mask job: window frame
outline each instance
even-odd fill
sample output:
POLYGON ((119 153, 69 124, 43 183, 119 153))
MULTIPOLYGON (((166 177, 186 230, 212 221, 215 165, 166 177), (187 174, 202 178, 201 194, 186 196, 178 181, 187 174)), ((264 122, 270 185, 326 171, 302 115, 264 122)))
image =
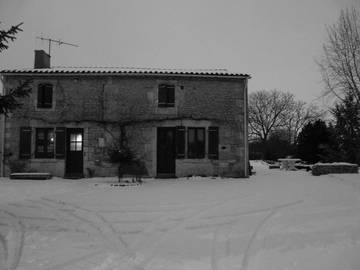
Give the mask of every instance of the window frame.
POLYGON ((158 92, 158 100, 157 98, 159 108, 173 108, 175 107, 176 99, 175 95, 176 91, 176 84, 171 82, 162 82, 157 85, 158 92), (161 100, 162 95, 161 92, 164 87, 166 90, 164 97, 165 95, 165 101, 161 100), (172 93, 169 93, 169 89, 171 89, 172 93))
POLYGON ((56 137, 55 129, 50 127, 42 127, 38 128, 35 128, 35 157, 36 159, 49 158, 53 158, 55 157, 56 137), (52 152, 48 152, 49 141, 49 137, 48 137, 50 132, 54 133, 53 134, 53 143, 52 141, 53 147, 52 152), (39 141, 38 134, 41 131, 45 132, 44 133, 44 139, 39 141), (44 151, 43 152, 39 152, 38 150, 38 146, 42 146, 44 147, 44 151))
POLYGON ((42 81, 37 84, 37 89, 36 104, 36 108, 40 110, 46 110, 53 109, 54 107, 54 95, 55 89, 54 85, 56 85, 52 82, 46 81, 42 81), (47 86, 51 86, 51 102, 45 102, 44 98, 44 94, 47 86), (51 104, 49 105, 48 103, 49 103, 51 104), (41 95, 42 97, 39 96, 41 95))
POLYGON ((187 158, 190 159, 201 159, 205 158, 206 154, 206 131, 205 127, 188 127, 187 130, 187 158), (190 138, 190 130, 194 130, 195 150, 196 151, 191 151, 194 146, 191 145, 190 138), (197 139, 199 139, 198 132, 201 130, 203 133, 203 139, 202 143, 197 139))

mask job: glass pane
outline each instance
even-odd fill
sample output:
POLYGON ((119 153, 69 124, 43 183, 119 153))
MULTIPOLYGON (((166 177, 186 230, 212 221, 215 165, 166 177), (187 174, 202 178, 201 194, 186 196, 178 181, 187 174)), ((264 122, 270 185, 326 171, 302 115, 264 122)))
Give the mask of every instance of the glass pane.
POLYGON ((167 103, 170 104, 174 104, 175 100, 175 89, 174 85, 168 85, 167 88, 167 103))
POLYGON ((47 148, 47 152, 49 153, 53 153, 54 151, 54 143, 48 142, 47 148))
POLYGON ((38 145, 37 148, 37 152, 39 153, 43 153, 44 151, 44 146, 42 145, 38 145))
POLYGON ((195 140, 195 130, 193 129, 188 129, 188 137, 189 143, 193 143, 195 140))
POLYGON ((76 145, 76 151, 81 151, 82 149, 82 142, 77 142, 76 145))
POLYGON ((78 134, 70 134, 70 141, 72 142, 76 141, 76 135, 78 134))
POLYGON ((76 134, 76 141, 78 142, 82 142, 82 134, 76 134))
POLYGON ((37 138, 40 140, 44 140, 45 138, 45 134, 43 130, 38 130, 37 133, 37 138))
POLYGON ((167 102, 167 97, 166 86, 164 85, 159 85, 158 96, 158 100, 159 104, 162 104, 167 102))
POLYGON ((55 139, 54 132, 53 130, 49 130, 47 135, 47 139, 49 143, 54 143, 54 137, 55 139))
POLYGON ((70 151, 76 151, 76 142, 70 142, 70 151))
POLYGON ((204 129, 197 129, 197 138, 199 142, 204 142, 205 138, 204 129))

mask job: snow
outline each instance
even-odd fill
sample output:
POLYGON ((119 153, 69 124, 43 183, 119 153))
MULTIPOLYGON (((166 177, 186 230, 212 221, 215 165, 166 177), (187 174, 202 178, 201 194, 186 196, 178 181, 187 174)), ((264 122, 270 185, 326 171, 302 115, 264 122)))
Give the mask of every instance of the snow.
POLYGON ((340 165, 344 165, 348 166, 349 165, 354 166, 358 165, 356 164, 344 162, 339 162, 327 163, 323 163, 319 162, 313 165, 329 166, 340 165))
POLYGON ((253 162, 256 174, 248 179, 229 179, 198 177, 162 180, 147 179, 141 186, 111 186, 117 178, 98 178, 75 180, 54 179, 42 181, 0 179, 0 269, 25 269, 29 270, 62 269, 79 269, 102 270, 118 269, 175 270, 194 269, 207 270, 240 269, 343 269, 360 269, 360 175, 348 174, 313 176, 308 172, 300 171, 269 170, 267 163, 253 162))

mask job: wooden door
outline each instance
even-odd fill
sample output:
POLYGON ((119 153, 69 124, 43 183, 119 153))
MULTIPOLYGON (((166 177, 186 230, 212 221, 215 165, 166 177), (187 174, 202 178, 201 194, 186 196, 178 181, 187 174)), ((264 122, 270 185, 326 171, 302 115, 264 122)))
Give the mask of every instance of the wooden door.
POLYGON ((170 178, 175 177, 175 133, 176 129, 173 127, 159 127, 157 130, 157 177, 162 178, 170 178))
POLYGON ((66 152, 65 177, 72 178, 79 178, 83 177, 83 128, 68 128, 66 131, 66 152))

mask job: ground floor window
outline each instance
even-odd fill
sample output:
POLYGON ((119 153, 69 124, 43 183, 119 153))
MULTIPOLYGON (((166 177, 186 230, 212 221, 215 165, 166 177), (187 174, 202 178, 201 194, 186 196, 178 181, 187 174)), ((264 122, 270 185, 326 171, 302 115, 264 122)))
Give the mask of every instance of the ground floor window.
POLYGON ((205 128, 188 128, 188 158, 204 158, 205 156, 205 128))
POLYGON ((54 148, 55 138, 54 129, 52 128, 36 128, 35 152, 35 158, 53 158, 54 156, 54 148))
MULTIPOLYGON (((38 158, 52 158, 63 159, 65 156, 65 133, 66 129, 63 127, 59 127, 53 128, 49 127, 43 128, 21 127, 20 130, 20 134, 19 157, 23 159, 29 159, 33 157, 38 158)), ((75 144, 75 149, 82 148, 82 147, 76 139, 75 144)))

